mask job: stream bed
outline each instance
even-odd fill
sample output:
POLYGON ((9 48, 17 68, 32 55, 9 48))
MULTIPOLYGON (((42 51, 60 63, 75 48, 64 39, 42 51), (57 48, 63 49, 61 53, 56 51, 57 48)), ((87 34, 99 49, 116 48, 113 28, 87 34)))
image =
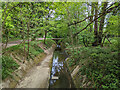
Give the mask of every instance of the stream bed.
POLYGON ((54 50, 53 60, 51 73, 50 78, 49 84, 49 88, 74 88, 74 85, 71 78, 70 73, 69 73, 65 63, 65 59, 67 58, 64 52, 61 51, 59 45, 55 51, 54 50))

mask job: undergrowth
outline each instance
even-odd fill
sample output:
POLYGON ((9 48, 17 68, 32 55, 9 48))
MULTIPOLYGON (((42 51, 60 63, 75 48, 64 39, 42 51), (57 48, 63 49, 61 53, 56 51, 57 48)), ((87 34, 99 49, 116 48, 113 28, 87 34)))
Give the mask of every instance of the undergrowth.
POLYGON ((11 57, 7 56, 4 56, 3 54, 2 59, 2 79, 5 79, 8 75, 11 76, 13 71, 17 69, 19 66, 11 57))
MULTIPOLYGON (((11 53, 15 53, 19 55, 20 57, 24 57, 27 58, 24 60, 29 60, 30 58, 33 59, 34 59, 34 57, 43 52, 45 52, 37 45, 39 44, 43 41, 31 41, 29 45, 30 45, 29 48, 29 55, 28 54, 27 50, 28 52, 28 43, 25 43, 25 52, 24 51, 24 45, 22 44, 14 46, 12 46, 2 51, 6 51, 5 52, 2 57, 1 59, 0 57, 0 62, 2 59, 2 79, 4 80, 6 77, 11 76, 12 78, 12 71, 13 73, 15 69, 16 70, 19 66, 11 57, 10 55, 11 53), (25 53, 28 55, 28 59, 27 57, 25 57, 25 53)), ((53 43, 56 43, 52 40, 46 40, 46 45, 49 47, 51 47, 53 43)))
MULTIPOLYGON (((46 39, 45 45, 49 48, 54 44, 56 44, 56 42, 55 41, 50 39, 46 39)), ((42 42, 44 42, 43 40, 42 42)))
MULTIPOLYGON (((2 79, 4 80, 6 77, 11 76, 12 78, 12 71, 13 73, 15 69, 16 70, 19 66, 11 57, 10 54, 14 52, 15 53, 21 56, 22 57, 24 57, 27 59, 25 60, 29 60, 30 58, 33 59, 34 59, 34 57, 43 52, 45 52, 37 45, 39 44, 43 41, 31 41, 29 44, 29 55, 28 54, 28 44, 26 41, 25 46, 25 51, 24 53, 24 45, 23 44, 15 45, 17 46, 12 46, 2 51, 6 51, 5 52, 2 57, 1 59, 0 57, 0 62, 2 59, 2 79), (28 55, 28 59, 27 57, 25 57, 25 52, 27 54, 28 55)), ((56 43, 52 40, 46 40, 46 45, 49 47, 51 47, 53 43, 56 43)))
POLYGON ((82 65, 82 68, 81 66, 80 71, 81 75, 86 75, 88 79, 89 80, 93 82, 93 87, 100 88, 120 88, 120 71, 119 73, 120 68, 120 64, 118 56, 118 51, 112 48, 108 48, 94 47, 90 48, 92 47, 82 47, 78 49, 69 49, 69 51, 68 51, 70 55, 71 60, 69 60, 69 66, 78 65, 82 65))

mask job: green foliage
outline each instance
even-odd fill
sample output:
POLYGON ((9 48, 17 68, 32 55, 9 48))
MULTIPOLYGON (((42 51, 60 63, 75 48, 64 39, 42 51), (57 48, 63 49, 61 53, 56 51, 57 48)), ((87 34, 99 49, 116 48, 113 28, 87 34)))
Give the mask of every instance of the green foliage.
POLYGON ((7 56, 4 56, 3 54, 2 59, 2 79, 4 79, 9 75, 11 75, 13 71, 19 67, 19 66, 11 57, 7 56))
POLYGON ((91 33, 87 31, 84 31, 80 33, 79 38, 79 44, 85 45, 84 44, 84 43, 87 44, 89 44, 93 42, 94 40, 94 35, 92 31, 91 33))
POLYGON ((119 29, 118 18, 120 16, 117 15, 113 16, 115 15, 111 15, 108 22, 110 23, 107 25, 107 27, 106 31, 113 35, 116 35, 117 37, 119 29))
MULTIPOLYGON (((29 49, 29 54, 37 56, 40 52, 36 51, 34 47, 30 46, 29 49)), ((26 49, 27 51, 27 48, 26 49)))
MULTIPOLYGON (((29 50, 30 54, 31 54, 36 56, 40 53, 44 51, 36 44, 40 44, 41 41, 34 41, 30 42, 30 45, 29 50)), ((24 45, 22 44, 18 44, 20 45, 17 45, 7 48, 6 51, 12 51, 21 50, 23 53, 24 47, 24 45)), ((28 48, 28 44, 26 42, 25 45, 25 49, 27 53, 28 48)))
POLYGON ((21 48, 24 46, 20 44, 18 45, 12 46, 8 48, 4 49, 3 48, 3 52, 13 52, 19 50, 23 51, 21 48))
MULTIPOLYGON (((35 41, 31 42, 30 43, 30 49, 29 47, 30 54, 37 56, 38 54, 43 52, 43 50, 36 44, 41 42, 35 42, 37 41, 33 42, 35 41)), ((27 46, 26 49, 27 51, 27 46)), ((26 45, 27 45, 27 44, 26 43, 26 45)))
MULTIPOLYGON (((12 71, 13 73, 15 69, 16 70, 19 66, 9 55, 10 54, 6 54, 8 53, 12 53, 12 52, 20 54, 19 53, 21 54, 21 52, 23 56, 24 50, 24 45, 22 44, 18 44, 20 45, 13 46, 6 49, 6 53, 5 55, 3 55, 1 59, 2 59, 2 79, 4 79, 8 76, 12 76, 12 71)), ((40 44, 41 41, 32 41, 31 43, 30 41, 29 55, 30 57, 28 58, 32 58, 32 59, 39 54, 43 52, 45 52, 36 44, 40 44)), ((25 45, 25 49, 26 51, 24 52, 27 52, 28 48, 27 42, 25 45)))
POLYGON ((113 44, 110 44, 111 50, 114 51, 118 51, 119 45, 119 40, 118 42, 119 37, 117 38, 115 38, 111 39, 111 43, 113 44))
POLYGON ((107 39, 105 41, 105 46, 109 46, 112 51, 118 51, 119 43, 119 37, 112 37, 114 38, 109 38, 111 43, 112 43, 111 45, 107 39))
POLYGON ((39 47, 37 47, 39 46, 35 44, 31 47, 34 47, 35 50, 40 53, 44 51, 39 47))
POLYGON ((72 58, 71 61, 70 59, 68 63, 70 67, 76 64, 75 63, 75 62, 72 58))
MULTIPOLYGON (((54 40, 48 39, 47 39, 45 43, 45 44, 49 49, 54 43, 56 46, 56 42, 54 40)), ((44 41, 43 40, 43 42, 44 42, 44 41)))
POLYGON ((76 65, 74 64, 79 65, 79 64, 83 66, 80 69, 81 74, 83 75, 87 75, 87 78, 92 81, 94 80, 95 84, 94 87, 101 88, 118 88, 120 87, 119 83, 120 83, 119 71, 120 67, 119 66, 120 62, 119 64, 118 52, 116 51, 117 52, 112 52, 111 49, 107 48, 96 47, 90 48, 92 47, 82 47, 78 49, 77 49, 73 51, 73 50, 68 51, 71 52, 71 58, 69 62, 70 66, 74 65, 76 65), (79 59, 79 63, 76 63, 76 61, 78 61, 79 59), (74 62, 75 64, 72 63, 74 62), (92 78, 93 76, 93 80, 92 78))
MULTIPOLYGON (((69 52, 71 55, 71 59, 69 63, 70 66, 77 65, 81 63, 82 63, 82 67, 80 71, 83 73, 81 74, 86 74, 89 79, 92 80, 91 77, 93 77, 94 83, 95 81, 94 87, 101 87, 105 88, 112 87, 118 87, 118 69, 119 65, 117 54, 118 48, 120 45, 118 45, 120 39, 114 37, 118 37, 118 29, 119 31, 118 24, 118 9, 108 9, 114 6, 118 5, 118 3, 116 3, 109 7, 104 8, 105 3, 99 4, 97 8, 98 8, 98 16, 100 12, 102 14, 105 12, 102 10, 109 10, 110 14, 106 17, 107 13, 95 21, 98 21, 97 24, 92 21, 96 17, 92 17, 93 15, 97 16, 96 11, 97 13, 97 9, 93 6, 97 6, 97 4, 93 2, 89 3, 83 2, 58 2, 60 3, 44 2, 39 3, 31 2, 14 2, 12 3, 6 2, 2 4, 2 14, 3 12, 2 19, 2 33, 3 40, 2 38, 3 43, 17 39, 22 39, 26 40, 31 38, 33 41, 35 38, 39 38, 44 36, 45 32, 47 32, 47 38, 53 38, 51 37, 59 38, 57 37, 63 38, 65 38, 58 42, 63 42, 63 47, 67 46, 65 47, 71 48, 69 52), (111 36, 109 38, 112 44, 109 44, 108 40, 106 38, 104 45, 108 48, 95 47, 91 47, 94 41, 98 39, 98 36, 102 37, 105 33, 107 33, 111 36), (87 47, 82 47, 78 49, 72 48, 75 46, 85 46, 87 47), (98 35, 95 34, 95 30, 96 30, 98 29, 97 33, 98 35), (101 26, 101 30, 102 29, 102 25, 103 27, 103 31, 99 30, 101 26), (106 25, 104 25, 107 20, 106 27, 106 29, 104 26, 106 25), (87 16, 92 16, 86 19, 85 19, 87 16), (93 22, 91 25, 88 23, 93 22), (82 30, 86 27, 88 27, 84 30, 82 30), (99 11, 100 7, 102 9, 99 11), (77 32, 77 36, 73 37, 75 36, 77 32), (79 22, 81 23, 76 23, 79 22), (95 28, 98 27, 97 29, 95 28), (110 78, 109 80, 107 79, 110 78)), ((44 51, 37 45, 41 42, 37 41, 37 42, 32 41, 34 42, 30 42, 29 52, 29 56, 33 57, 44 51)), ((17 50, 21 50, 21 52, 24 52, 24 46, 22 43, 21 45, 17 45, 6 49, 5 51, 3 48, 3 51, 17 52, 17 50)), ((57 44, 54 41, 50 39, 46 39, 46 43, 45 43, 48 48, 52 46, 53 44, 57 44)), ((26 41, 25 46, 26 53, 28 56, 28 44, 26 41)))

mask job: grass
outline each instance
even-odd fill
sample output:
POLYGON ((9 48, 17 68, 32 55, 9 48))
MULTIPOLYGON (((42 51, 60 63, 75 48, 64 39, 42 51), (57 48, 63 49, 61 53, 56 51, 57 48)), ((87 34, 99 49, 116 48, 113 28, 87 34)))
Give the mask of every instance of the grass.
MULTIPOLYGON (((10 48, 6 48, 6 49, 2 51, 6 51, 5 52, 1 58, 0 57, 0 61, 2 61, 2 78, 3 80, 9 76, 13 77, 12 76, 12 71, 13 73, 15 69, 16 70, 20 65, 19 65, 15 62, 16 61, 12 59, 14 58, 11 58, 10 54, 13 53, 17 55, 19 55, 19 57, 24 57, 26 52, 27 54, 28 52, 27 53, 28 48, 27 41, 25 44, 25 54, 24 51, 24 45, 22 44, 17 45, 9 47, 10 48)), ((30 58, 33 59, 38 55, 43 52, 45 52, 37 45, 39 44, 43 41, 32 41, 28 44, 30 45, 29 48, 29 55, 27 59, 27 56, 25 60, 29 60, 30 58)), ((49 47, 51 47, 53 43, 56 43, 52 40, 46 40, 46 45, 49 47)))

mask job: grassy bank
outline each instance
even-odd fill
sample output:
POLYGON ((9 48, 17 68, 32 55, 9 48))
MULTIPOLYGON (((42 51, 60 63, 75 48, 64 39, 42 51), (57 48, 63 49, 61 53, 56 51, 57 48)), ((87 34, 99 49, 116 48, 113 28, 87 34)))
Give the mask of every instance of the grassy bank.
MULTIPOLYGON (((41 53, 44 53, 44 50, 41 49, 40 44, 41 43, 44 41, 32 41, 30 42, 29 51, 29 55, 28 52, 28 45, 27 43, 18 45, 10 47, 2 51, 6 52, 2 55, 1 61, 2 59, 2 78, 3 80, 9 76, 12 77, 12 73, 17 69, 23 64, 26 62, 24 61, 34 60, 36 56, 37 56, 41 53), (24 48, 25 46, 25 50, 24 52, 24 48)), ((55 42, 51 40, 47 40, 46 43, 45 47, 46 46, 48 48, 52 46, 52 44, 56 43, 55 42)))
POLYGON ((78 84, 77 87, 83 87, 104 88, 120 88, 120 71, 119 73, 120 68, 120 64, 118 56, 118 51, 117 49, 112 47, 113 48, 103 47, 104 48, 98 47, 84 47, 82 46, 81 48, 73 49, 67 49, 68 54, 69 52, 70 58, 68 61, 68 64, 71 69, 71 71, 72 73, 72 69, 78 66, 80 67, 78 72, 76 73, 78 74, 73 77, 77 79, 76 80, 75 82, 78 84), (88 87, 85 83, 89 83, 87 82, 91 82, 88 87), (84 82, 84 85, 79 84, 83 81, 84 82), (82 76, 87 76, 84 78, 82 76), (86 79, 86 81, 84 80, 85 79, 86 79))

